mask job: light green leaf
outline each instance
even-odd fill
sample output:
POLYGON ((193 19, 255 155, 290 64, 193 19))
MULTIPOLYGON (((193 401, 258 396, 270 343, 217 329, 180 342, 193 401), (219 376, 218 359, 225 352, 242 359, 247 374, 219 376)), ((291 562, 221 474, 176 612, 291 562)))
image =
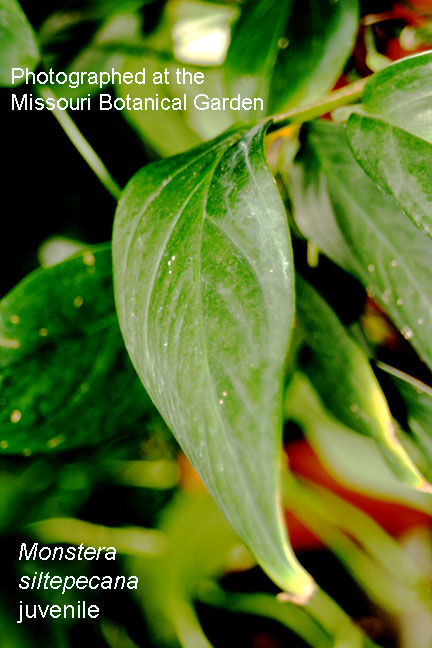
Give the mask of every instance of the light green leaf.
POLYGON ((287 389, 285 407, 286 417, 298 423, 302 428, 309 443, 328 472, 339 482, 355 491, 385 500, 396 501, 417 509, 430 513, 432 509, 430 494, 413 490, 398 479, 384 459, 375 442, 370 438, 356 433, 333 417, 325 407, 309 380, 304 374, 298 372, 287 389))
POLYGON ((296 280, 297 310, 299 325, 309 352, 303 355, 305 359, 303 368, 320 395, 324 403, 335 416, 348 427, 360 433, 375 439, 395 473, 408 484, 420 490, 427 488, 424 478, 420 474, 396 437, 391 415, 387 403, 364 352, 350 336, 331 308, 309 284, 298 276, 296 280))
POLYGON ((116 85, 116 91, 121 99, 129 95, 149 104, 148 110, 124 110, 122 114, 137 131, 144 141, 159 155, 166 156, 177 154, 219 135, 234 123, 239 113, 228 109, 215 111, 201 110, 194 105, 194 99, 199 93, 219 99, 230 94, 225 87, 221 64, 225 57, 231 22, 237 14, 236 8, 223 4, 184 0, 180 2, 167 4, 157 28, 149 37, 137 32, 135 40, 124 51, 123 71, 134 73, 146 68, 146 84, 116 85), (188 77, 184 83, 177 83, 177 70, 184 70, 189 74, 204 73, 204 82, 190 84, 188 77), (154 73, 164 75, 167 70, 169 84, 152 83, 154 73), (181 109, 162 109, 175 100, 179 100, 181 109), (150 110, 150 102, 159 100, 158 110, 150 110), (205 46, 211 41, 212 47, 205 46))
MULTIPOLYGON (((162 156, 167 156, 181 152, 199 144, 201 139, 188 123, 182 110, 149 110, 144 111, 136 110, 124 110, 123 115, 137 131, 148 145, 157 153, 162 156)), ((142 86, 136 84, 128 85, 116 85, 116 94, 124 100, 129 94, 133 99, 137 98, 143 101, 147 98, 149 102, 158 98, 159 102, 173 99, 180 96, 183 104, 183 93, 177 92, 182 89, 173 82, 173 86, 169 85, 156 85, 150 82, 142 86)), ((122 71, 136 73, 146 69, 146 77, 150 79, 155 72, 162 72, 165 68, 169 69, 170 75, 174 75, 178 66, 164 64, 154 57, 146 56, 125 56, 123 60, 122 71)))
POLYGON ((293 170, 291 186, 296 221, 303 234, 309 238, 334 261, 360 280, 427 364, 432 368, 432 351, 430 341, 430 331, 432 327, 432 267, 430 263, 430 242, 368 177, 356 163, 346 143, 342 127, 322 122, 310 127, 308 141, 293 170))
POLYGON ((345 0, 339 3, 332 0, 286 0, 279 2, 272 0, 248 0, 234 31, 227 59, 227 65, 236 86, 251 96, 261 96, 266 100, 269 112, 281 111, 291 106, 296 106, 313 101, 331 88, 341 73, 354 45, 358 22, 358 0, 345 0))
POLYGON ((40 57, 35 35, 20 6, 16 0, 0 0, 0 86, 12 86, 11 69, 15 67, 29 68, 32 71, 39 61, 40 57))
POLYGON ((287 543, 280 510, 278 465, 280 458, 283 371, 293 317, 293 279, 291 247, 284 209, 263 155, 263 125, 252 129, 232 130, 195 150, 145 167, 130 182, 119 204, 114 231, 115 292, 121 327, 130 356, 148 392, 225 515, 264 568, 281 587, 306 599, 314 589, 310 577, 299 567, 287 543))
POLYGON ((168 549, 160 558, 145 561, 133 559, 129 560, 129 573, 139 575, 142 595, 140 601, 149 624, 152 634, 165 645, 174 647, 181 646, 189 648, 212 648, 201 627, 194 605, 200 586, 208 580, 217 579, 223 575, 230 561, 233 550, 246 552, 232 528, 226 521, 208 493, 202 493, 197 496, 187 496, 179 493, 164 511, 159 526, 167 541, 168 549))
POLYGON ((351 114, 347 126, 347 137, 356 158, 363 168, 379 187, 389 194, 423 232, 432 238, 432 189, 430 179, 430 170, 432 162, 432 122, 430 118, 430 107, 432 99, 432 53, 428 52, 403 59, 376 73, 366 84, 363 96, 361 112, 351 114))
POLYGON ((428 469, 432 472, 432 388, 424 383, 397 369, 382 363, 379 363, 378 367, 388 375, 390 375, 392 380, 403 400, 406 410, 406 418, 408 426, 415 440, 422 452, 428 464, 428 469))
POLYGON ((77 256, 50 268, 37 270, 14 288, 0 303, 0 416, 1 426, 0 445, 2 453, 19 453, 44 452, 99 443, 115 434, 125 433, 152 405, 135 374, 126 353, 116 319, 112 286, 111 254, 109 246, 102 246, 91 250, 87 249, 77 256))

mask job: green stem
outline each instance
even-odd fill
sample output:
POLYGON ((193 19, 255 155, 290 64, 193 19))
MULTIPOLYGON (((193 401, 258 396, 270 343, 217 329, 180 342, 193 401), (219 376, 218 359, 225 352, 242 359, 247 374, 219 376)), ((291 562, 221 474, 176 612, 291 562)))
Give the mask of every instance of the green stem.
POLYGON ((164 533, 156 529, 147 529, 139 527, 116 528, 99 525, 74 518, 62 518, 58 517, 42 520, 28 524, 26 528, 28 532, 39 540, 48 544, 55 543, 74 544, 78 546, 82 543, 86 546, 93 547, 99 546, 108 547, 115 547, 118 552, 126 555, 150 558, 158 558, 167 551, 167 539, 164 533))
MULTIPOLYGON (((326 97, 322 98, 318 101, 280 114, 274 115, 271 118, 273 123, 269 130, 274 130, 279 129, 291 123, 296 123, 309 121, 321 116, 338 108, 355 102, 361 99, 364 87, 369 77, 365 77, 331 93, 326 97)), ((268 120, 267 117, 263 122, 268 120)))
POLYGON ((359 511, 359 516, 353 517, 350 505, 338 507, 332 512, 332 508, 337 500, 333 499, 331 494, 322 498, 286 472, 284 476, 284 497, 285 503, 301 522, 328 546, 372 600, 392 614, 398 614, 410 605, 429 605, 426 583, 422 583, 421 576, 415 566, 402 553, 402 549, 392 543, 390 538, 386 538, 384 533, 379 534, 372 521, 368 522, 359 511), (357 542, 366 545, 373 557, 361 549, 357 542), (394 567, 390 565, 392 557, 398 563, 394 567), (339 527, 344 527, 349 535, 342 532, 339 527), (400 565, 400 576, 397 571, 397 565, 400 565), (388 552, 388 557, 383 555, 384 551, 388 552))
POLYGON ((305 605, 298 605, 266 593, 246 594, 238 594, 227 592, 210 582, 200 589, 198 597, 203 603, 236 612, 270 618, 284 625, 314 648, 318 647, 323 648, 378 648, 374 642, 370 640, 333 599, 319 588, 305 605))
POLYGON ((178 640, 183 648, 212 648, 204 633, 193 605, 189 600, 178 597, 174 597, 169 604, 170 615, 178 640))
MULTIPOLYGON (((69 115, 64 111, 60 110, 56 107, 51 111, 66 134, 103 185, 116 201, 118 201, 121 193, 121 189, 110 174, 100 158, 81 133, 69 115)), ((51 99, 58 100, 50 89, 39 87, 38 89, 39 93, 43 99, 51 99)))
POLYGON ((321 648, 333 648, 333 635, 328 634, 302 607, 289 603, 279 602, 274 595, 263 593, 244 594, 240 593, 226 592, 213 582, 206 582, 199 590, 198 597, 200 601, 208 605, 237 613, 246 614, 272 619, 283 625, 300 637, 313 648, 317 646, 321 648))
MULTIPOLYGON (((300 498, 302 508, 320 516, 326 524, 340 529, 351 537, 399 583, 406 587, 419 589, 427 584, 422 579, 421 572, 396 540, 392 537, 372 518, 357 507, 326 489, 306 480, 301 481, 302 494, 300 498)), ((293 478, 284 474, 285 485, 293 478)), ((295 490, 297 496, 300 490, 295 490)))
POLYGON ((304 607, 304 608, 322 627, 326 631, 333 635, 334 644, 334 648, 359 648, 376 646, 375 644, 367 638, 351 619, 333 599, 320 588, 317 588, 315 593, 304 607))

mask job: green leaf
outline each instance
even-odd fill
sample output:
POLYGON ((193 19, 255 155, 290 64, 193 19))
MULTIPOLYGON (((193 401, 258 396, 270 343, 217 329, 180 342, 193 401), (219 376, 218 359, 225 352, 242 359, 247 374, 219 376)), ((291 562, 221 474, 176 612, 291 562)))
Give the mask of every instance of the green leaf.
POLYGON ((421 450, 428 463, 428 470, 432 472, 432 388, 422 382, 399 370, 379 362, 379 368, 390 376, 400 395, 405 405, 406 411, 407 422, 414 439, 421 450))
POLYGON ((250 96, 262 96, 268 103, 268 111, 274 112, 313 101, 331 88, 341 73, 354 44, 358 23, 358 0, 345 0, 339 3, 332 0, 286 0, 279 2, 272 0, 248 0, 234 31, 227 59, 227 65, 236 86, 250 96))
POLYGON ((385 500, 397 501, 413 508, 430 513, 432 509, 430 494, 414 490, 398 479, 379 450, 376 443, 369 437, 356 433, 333 417, 325 407, 309 380, 304 374, 297 372, 286 391, 285 413, 287 418, 294 421, 301 426, 308 441, 326 470, 338 481, 355 491, 385 500))
POLYGON ((228 73, 231 78, 233 91, 236 87, 240 88, 246 84, 245 91, 249 96, 260 96, 266 99, 266 107, 272 77, 280 50, 278 44, 279 39, 284 36, 288 20, 292 12, 294 0, 248 0, 243 7, 241 15, 233 31, 231 42, 226 63, 228 73))
POLYGON ((18 453, 44 452, 99 443, 115 434, 122 434, 149 409, 150 403, 128 359, 116 319, 113 294, 110 246, 102 246, 85 252, 51 268, 38 270, 18 284, 0 303, 0 390, 1 452, 18 453))
POLYGON ((239 113, 228 109, 215 111, 200 110, 194 106, 194 99, 199 93, 220 99, 230 94, 225 87, 222 69, 217 61, 205 60, 212 53, 224 58, 223 43, 210 48, 202 45, 213 39, 224 41, 224 33, 228 37, 231 23, 237 12, 236 7, 220 3, 187 2, 169 3, 163 12, 156 30, 150 35, 143 36, 142 30, 137 32, 135 39, 124 45, 123 72, 141 72, 144 66, 146 70, 146 84, 116 84, 116 93, 123 99, 128 95, 143 101, 159 101, 159 105, 166 106, 169 100, 181 99, 181 110, 124 110, 122 114, 137 131, 144 141, 159 155, 166 156, 177 154, 215 137, 231 126, 238 118, 239 113), (176 72, 184 68, 191 75, 198 71, 204 73, 204 81, 200 83, 178 83, 176 72), (164 75, 167 69, 169 84, 152 83, 153 75, 157 73, 164 75))
POLYGON ((193 151, 144 167, 130 182, 119 204, 114 231, 114 265, 116 298, 121 327, 130 356, 149 394, 227 518, 267 572, 283 588, 305 599, 314 589, 310 578, 298 565, 288 545, 280 513, 278 464, 280 459, 282 382, 293 314, 293 275, 290 240, 284 209, 263 155, 264 126, 230 131, 193 151))
POLYGON ((0 86, 12 86, 11 69, 15 67, 34 69, 40 59, 39 51, 34 32, 19 4, 16 0, 0 0, 0 86))
POLYGON ((395 473, 408 484, 420 490, 428 487, 424 479, 420 474, 396 437, 393 423, 387 403, 364 352, 350 336, 333 311, 318 293, 305 281, 298 276, 296 280, 297 312, 300 329, 308 348, 303 368, 320 395, 324 403, 335 416, 348 427, 360 433, 375 439, 395 473))
MULTIPOLYGON (((65 49, 70 50, 74 43, 75 32, 69 33, 72 18, 69 12, 52 15, 52 19, 45 24, 40 35, 41 41, 49 52, 45 57, 51 66, 55 69, 62 69, 68 74, 77 72, 80 78, 82 72, 92 71, 97 73, 106 72, 110 73, 113 68, 119 71, 124 59, 123 48, 136 39, 142 26, 138 16, 134 14, 115 14, 105 19, 93 35, 91 39, 66 65, 64 60, 65 56, 61 49, 55 48, 58 42, 62 42, 65 49), (42 32, 45 37, 42 41, 42 32), (49 29, 52 23, 52 31, 49 29)), ((74 89, 57 83, 53 88, 54 95, 68 98, 85 97, 89 94, 96 95, 101 92, 99 86, 88 82, 87 74, 82 81, 74 89)), ((101 3, 100 10, 108 11, 109 7, 101 3)), ((83 19, 84 14, 76 13, 76 20, 83 19)), ((117 2, 117 11, 122 9, 117 2)), ((78 23, 75 29, 80 29, 78 23)))
POLYGON ((432 53, 428 52, 407 58, 395 63, 375 74, 365 86, 362 103, 362 112, 351 114, 347 126, 347 137, 356 158, 366 172, 405 212, 423 232, 432 238, 432 190, 429 170, 432 163, 432 129, 430 115, 430 106, 432 99, 432 53))
POLYGON ((427 364, 432 368, 432 350, 430 342, 430 332, 432 325, 432 268, 430 262, 430 242, 376 186, 356 163, 346 143, 342 127, 322 122, 309 127, 307 143, 293 170, 291 188, 296 222, 304 235, 309 238, 335 262, 360 280, 427 364))
POLYGON ((205 636, 194 608, 194 601, 202 583, 221 577, 227 569, 232 552, 241 548, 247 553, 232 528, 226 521, 210 496, 206 492, 192 496, 179 493, 164 510, 158 526, 167 539, 168 550, 159 558, 145 561, 129 559, 129 570, 131 574, 138 574, 140 579, 141 603, 153 635, 158 638, 158 643, 169 646, 192 646, 196 648, 212 648, 205 636))
POLYGON ((287 46, 281 49, 276 65, 275 72, 272 80, 270 104, 272 113, 314 101, 330 90, 341 74, 345 64, 353 49, 358 28, 359 12, 358 0, 345 0, 341 1, 327 0, 296 0, 287 31, 285 35, 287 46))
MULTIPOLYGON (((167 156, 181 152, 199 144, 202 140, 199 136, 187 122, 184 111, 172 110, 167 111, 159 110, 123 110, 124 116, 138 132, 146 143, 157 153, 162 156, 167 156)), ((116 94, 124 100, 128 94, 133 98, 155 100, 157 94, 160 102, 164 99, 171 100, 180 94, 176 91, 181 88, 173 83, 174 91, 170 85, 155 85, 151 83, 141 86, 136 84, 128 85, 116 85, 116 94)), ((167 67, 172 77, 179 66, 163 64, 155 57, 145 56, 124 56, 122 70, 136 74, 146 68, 146 75, 150 80, 155 72, 161 72, 167 67)), ((179 96, 183 99, 183 93, 179 96)))

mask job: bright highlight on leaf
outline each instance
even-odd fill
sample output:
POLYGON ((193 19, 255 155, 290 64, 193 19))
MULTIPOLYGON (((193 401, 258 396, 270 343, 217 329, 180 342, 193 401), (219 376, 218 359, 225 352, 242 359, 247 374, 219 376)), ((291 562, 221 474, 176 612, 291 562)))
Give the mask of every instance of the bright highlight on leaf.
POLYGON ((405 212, 420 230, 432 238, 432 188, 430 178, 430 171, 432 163, 432 122, 430 113, 432 97, 432 53, 428 52, 401 60, 375 74, 367 83, 363 95, 361 112, 351 114, 347 126, 347 136, 355 157, 368 174, 405 212))
POLYGON ((337 316, 322 298, 305 280, 297 277, 296 281, 297 307, 299 326, 307 346, 307 352, 304 368, 328 409, 342 422, 351 429, 375 439, 395 473, 403 481, 416 489, 429 491, 430 487, 416 468, 397 438, 388 405, 363 351, 349 335, 337 316))
POLYGON ((114 231, 114 266, 116 298, 120 321, 127 348, 146 389, 231 524, 275 582, 300 600, 307 600, 314 590, 313 582, 296 561, 287 542, 280 509, 279 489, 283 373, 293 315, 293 275, 290 240, 284 209, 263 155, 263 126, 233 130, 193 151, 144 167, 128 185, 119 204, 114 231))
POLYGON ((404 403, 406 412, 406 425, 412 433, 413 439, 423 455, 425 474, 432 475, 432 389, 428 386, 403 372, 380 362, 378 367, 389 376, 396 387, 404 403))

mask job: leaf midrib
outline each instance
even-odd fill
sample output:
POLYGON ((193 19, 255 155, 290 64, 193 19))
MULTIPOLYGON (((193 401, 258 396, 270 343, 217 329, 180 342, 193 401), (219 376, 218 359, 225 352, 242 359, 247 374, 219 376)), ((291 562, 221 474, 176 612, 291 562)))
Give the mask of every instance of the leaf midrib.
MULTIPOLYGON (((205 364, 208 376, 213 392, 212 407, 216 414, 220 422, 220 426, 234 462, 237 465, 240 478, 243 485, 243 492, 248 494, 248 498, 252 504, 252 511, 263 533, 263 536, 267 538, 278 556, 281 550, 274 541, 273 537, 268 528, 264 523, 264 517, 259 507, 260 514, 257 513, 256 503, 254 497, 254 493, 250 490, 249 481, 246 475, 236 447, 232 444, 228 434, 224 416, 221 410, 215 405, 217 401, 217 391, 214 379, 210 370, 208 352, 208 345, 206 341, 205 326, 203 315, 204 309, 203 305, 202 282, 200 282, 200 301, 201 303, 200 316, 201 331, 205 356, 205 364)), ((201 277, 203 234, 207 211, 208 196, 211 189, 211 183, 208 191, 204 196, 203 213, 198 259, 199 265, 199 276, 201 277)), ((279 521, 276 518, 276 525, 283 548, 287 549, 286 539, 283 534, 279 521)), ((231 144, 220 156, 212 171, 213 174, 222 159, 235 144, 231 144)), ((252 174, 250 167, 247 167, 251 176, 252 174)))

